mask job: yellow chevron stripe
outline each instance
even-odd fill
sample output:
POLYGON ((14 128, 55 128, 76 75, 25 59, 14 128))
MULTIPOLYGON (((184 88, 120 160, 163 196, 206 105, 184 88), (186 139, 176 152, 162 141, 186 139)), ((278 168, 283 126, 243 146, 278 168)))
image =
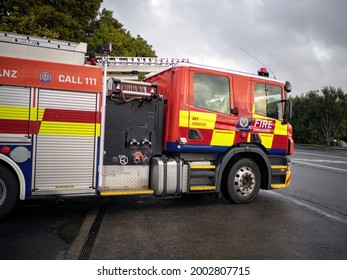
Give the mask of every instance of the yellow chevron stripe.
POLYGON ((212 113, 200 112, 194 111, 180 110, 179 125, 181 127, 185 127, 203 129, 214 129, 217 116, 217 114, 216 113, 212 113))
POLYGON ((189 125, 189 111, 184 110, 180 110, 179 126, 182 127, 188 127, 189 125))
POLYGON ((214 129, 211 141, 211 145, 216 146, 232 146, 234 142, 235 136, 235 131, 227 130, 222 130, 214 129))
POLYGON ((277 135, 287 135, 287 131, 288 125, 286 124, 282 124, 282 122, 278 120, 276 120, 276 126, 275 124, 274 134, 277 135))
POLYGON ((273 143, 274 134, 263 133, 259 133, 260 139, 261 137, 262 144, 263 144, 265 148, 271 148, 273 143))
POLYGON ((39 134, 42 135, 50 135, 73 136, 100 136, 100 124, 88 123, 83 123, 63 122, 59 122, 43 121, 41 124, 39 134))
POLYGON ((190 111, 189 120, 189 128, 208 129, 214 129, 217 116, 217 114, 215 113, 209 113, 193 111, 190 111))
POLYGON ((32 108, 20 106, 0 106, 0 119, 13 120, 29 120, 34 121, 36 120, 41 121, 44 113, 44 108, 32 108), (29 111, 30 113, 30 120, 29 117, 29 111))

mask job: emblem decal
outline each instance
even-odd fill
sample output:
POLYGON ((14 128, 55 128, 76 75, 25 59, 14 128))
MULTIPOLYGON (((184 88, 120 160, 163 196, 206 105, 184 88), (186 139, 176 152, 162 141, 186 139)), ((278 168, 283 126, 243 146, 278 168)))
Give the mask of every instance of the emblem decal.
POLYGON ((245 117, 239 117, 237 125, 237 129, 240 131, 250 131, 250 123, 251 123, 250 119, 249 119, 245 117))
POLYGON ((42 83, 47 83, 51 82, 52 78, 51 74, 48 72, 41 72, 39 78, 42 83))

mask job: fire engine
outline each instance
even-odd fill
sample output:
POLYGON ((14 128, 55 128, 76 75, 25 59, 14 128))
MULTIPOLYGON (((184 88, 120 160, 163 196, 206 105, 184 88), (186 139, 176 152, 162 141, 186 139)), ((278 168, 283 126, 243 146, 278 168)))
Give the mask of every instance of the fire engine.
POLYGON ((290 83, 271 78, 265 68, 260 68, 258 75, 194 64, 182 59, 96 57, 88 66, 85 59, 86 44, 69 42, 9 33, 0 31, 0 219, 8 214, 17 201, 48 196, 55 197, 136 195, 177 196, 188 194, 220 194, 233 203, 245 203, 255 199, 260 189, 269 190, 288 186, 291 176, 289 155, 293 153, 292 127, 289 123, 291 116, 291 102, 286 98, 291 89, 290 83), (124 68, 139 71, 144 68, 157 69, 142 82, 115 78, 110 73, 124 68))

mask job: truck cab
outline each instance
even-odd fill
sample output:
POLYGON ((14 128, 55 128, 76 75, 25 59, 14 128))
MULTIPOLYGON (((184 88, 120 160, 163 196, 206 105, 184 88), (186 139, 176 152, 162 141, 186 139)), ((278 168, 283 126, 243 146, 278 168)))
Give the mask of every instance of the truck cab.
POLYGON ((250 201, 254 199, 259 188, 265 189, 286 187, 290 181, 290 164, 287 156, 293 153, 292 129, 288 122, 291 114, 291 105, 287 98, 287 93, 291 90, 289 82, 283 82, 269 78, 266 69, 260 70, 258 75, 193 64, 177 64, 171 68, 150 77, 145 81, 158 84, 158 91, 162 93, 165 99, 164 112, 163 147, 164 152, 170 155, 179 157, 185 161, 204 166, 203 168, 194 167, 192 173, 204 175, 210 179, 197 178, 192 180, 200 184, 211 184, 215 186, 214 190, 221 191, 231 200, 238 203, 250 201), (234 167, 241 162, 239 168, 234 167), (207 163, 205 167, 203 162, 207 163))

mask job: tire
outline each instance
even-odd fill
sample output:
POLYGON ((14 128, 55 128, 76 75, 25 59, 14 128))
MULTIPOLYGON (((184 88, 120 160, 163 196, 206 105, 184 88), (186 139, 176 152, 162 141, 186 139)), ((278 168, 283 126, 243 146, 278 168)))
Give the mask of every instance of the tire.
POLYGON ((260 170, 257 164, 251 159, 247 158, 243 158, 235 162, 231 167, 227 176, 227 181, 224 187, 223 195, 230 201, 238 204, 241 203, 245 203, 253 201, 256 198, 260 188, 261 182, 261 175, 260 170))
POLYGON ((19 189, 18 182, 14 174, 7 168, 1 165, 0 166, 0 219, 4 218, 13 208, 17 201, 19 193, 19 189))

